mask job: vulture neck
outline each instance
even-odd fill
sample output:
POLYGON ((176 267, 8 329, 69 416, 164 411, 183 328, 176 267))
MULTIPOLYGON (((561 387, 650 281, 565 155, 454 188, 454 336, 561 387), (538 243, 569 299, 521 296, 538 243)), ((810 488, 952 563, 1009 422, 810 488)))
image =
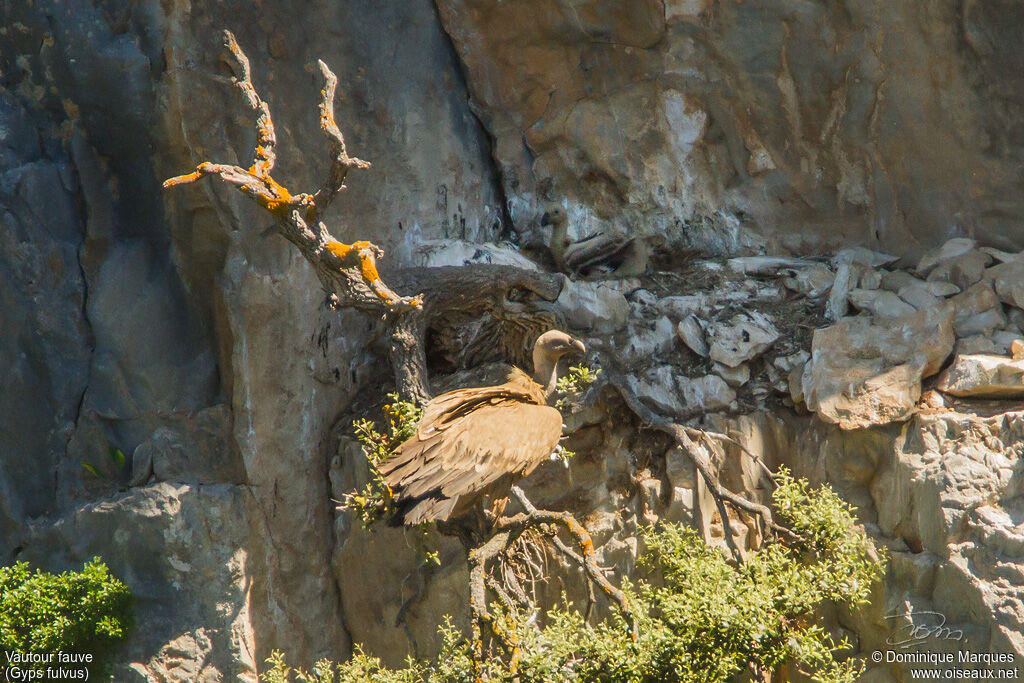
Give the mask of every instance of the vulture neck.
POLYGON ((552 233, 549 248, 556 263, 560 268, 564 261, 565 253, 567 245, 567 231, 568 223, 567 219, 563 218, 552 223, 552 233))
POLYGON ((543 387, 544 394, 547 397, 554 393, 557 381, 557 366, 558 358, 554 358, 539 350, 535 349, 533 353, 534 373, 533 378, 537 383, 543 387))

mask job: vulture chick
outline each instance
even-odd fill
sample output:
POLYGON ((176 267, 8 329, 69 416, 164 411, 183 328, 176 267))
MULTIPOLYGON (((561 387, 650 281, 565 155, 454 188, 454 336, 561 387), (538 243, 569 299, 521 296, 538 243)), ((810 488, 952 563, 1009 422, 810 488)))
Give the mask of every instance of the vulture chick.
POLYGON ((622 277, 640 275, 646 270, 647 254, 642 241, 625 235, 618 236, 599 231, 573 243, 567 238, 568 220, 566 212, 560 205, 549 205, 541 219, 541 225, 551 225, 552 232, 549 248, 559 270, 568 274, 588 278, 604 276, 622 277))
POLYGON ((540 335, 533 347, 533 378, 515 367, 511 370, 504 385, 459 389, 437 396, 426 405, 416 434, 402 444, 378 468, 392 494, 397 511, 391 523, 412 525, 429 521, 448 521, 465 515, 487 496, 492 502, 505 501, 513 484, 531 472, 555 450, 562 433, 562 417, 558 410, 547 405, 547 399, 555 389, 558 361, 564 355, 586 352, 583 343, 562 332, 553 330, 540 335))

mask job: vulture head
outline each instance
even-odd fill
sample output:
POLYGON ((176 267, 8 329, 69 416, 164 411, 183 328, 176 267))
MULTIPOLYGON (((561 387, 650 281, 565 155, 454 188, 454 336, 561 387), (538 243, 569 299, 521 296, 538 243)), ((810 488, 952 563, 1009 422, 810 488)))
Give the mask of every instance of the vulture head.
POLYGON ((559 268, 561 268, 564 261, 565 250, 569 243, 567 235, 568 223, 568 217, 564 208, 557 204, 549 204, 541 218, 541 226, 551 225, 552 233, 549 244, 549 248, 559 268))
POLYGON ((583 342, 557 330, 551 330, 541 335, 536 341, 533 349, 534 381, 542 387, 546 396, 550 396, 554 392, 557 381, 557 368, 559 360, 566 355, 582 355, 587 351, 583 342))

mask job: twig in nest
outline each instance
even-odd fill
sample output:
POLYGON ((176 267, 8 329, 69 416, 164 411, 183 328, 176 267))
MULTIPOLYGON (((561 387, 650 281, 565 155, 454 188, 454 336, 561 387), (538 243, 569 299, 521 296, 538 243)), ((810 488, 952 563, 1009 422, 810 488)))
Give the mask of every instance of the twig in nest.
POLYGON ((523 507, 524 512, 496 520, 493 535, 481 544, 468 550, 468 559, 470 578, 471 641, 476 677, 482 679, 485 651, 483 633, 485 623, 492 635, 511 656, 513 674, 519 654, 517 634, 506 630, 490 613, 487 606, 487 589, 491 588, 506 607, 512 610, 513 598, 508 591, 509 584, 501 585, 487 573, 487 564, 509 550, 527 530, 552 526, 565 529, 575 539, 578 552, 560 543, 568 556, 576 560, 583 569, 589 584, 597 586, 614 601, 629 625, 632 639, 637 640, 638 634, 632 609, 624 593, 609 582, 596 562, 593 542, 588 532, 570 513, 538 510, 518 487, 513 486, 511 491, 523 507))
POLYGON ((537 509, 527 498, 519 487, 513 486, 511 491, 526 512, 499 521, 499 527, 512 528, 542 524, 556 524, 566 529, 576 540, 581 565, 590 581, 598 586, 607 595, 613 599, 630 626, 633 639, 637 638, 637 627, 633 618, 632 609, 623 593, 607 580, 596 561, 592 539, 584 527, 569 512, 554 512, 537 509))

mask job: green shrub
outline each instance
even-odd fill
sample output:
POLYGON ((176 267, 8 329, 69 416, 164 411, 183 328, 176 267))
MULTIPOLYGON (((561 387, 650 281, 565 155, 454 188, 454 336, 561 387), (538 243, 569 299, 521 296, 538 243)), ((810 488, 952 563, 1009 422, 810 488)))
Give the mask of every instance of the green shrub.
POLYGON ((392 393, 387 395, 391 402, 382 408, 386 423, 382 432, 373 421, 366 419, 356 421, 353 425, 355 435, 369 463, 370 480, 362 490, 345 495, 339 507, 358 516, 364 525, 369 525, 387 515, 392 495, 376 466, 390 455, 396 447, 415 434, 422 415, 422 409, 411 402, 400 400, 398 394, 392 393))
MULTIPOLYGON (((773 498, 774 508, 799 538, 787 543, 769 542, 738 567, 721 552, 706 545, 693 531, 678 525, 665 525, 644 533, 648 549, 641 562, 661 581, 622 584, 635 615, 640 636, 634 642, 620 614, 590 626, 570 604, 550 611, 543 627, 537 628, 524 615, 505 613, 495 604, 491 609, 506 631, 515 633, 520 657, 514 674, 508 657, 493 656, 483 665, 491 680, 517 680, 521 683, 725 683, 744 670, 776 671, 784 662, 809 674, 822 683, 851 683, 863 668, 861 662, 841 658, 847 643, 837 642, 813 623, 813 611, 826 600, 856 606, 867 602, 872 584, 882 575, 885 561, 873 555, 873 544, 856 525, 852 509, 827 487, 814 489, 782 472, 773 498)), ((269 683, 297 680, 306 683, 467 683, 473 680, 471 649, 465 639, 447 623, 441 629, 444 644, 440 655, 432 661, 412 661, 394 671, 360 650, 344 664, 319 663, 313 673, 291 672, 277 652, 263 680, 269 683)))
MULTIPOLYGON (((106 567, 97 556, 78 572, 70 571, 57 575, 40 571, 31 572, 27 563, 20 562, 8 567, 0 567, 0 648, 7 653, 32 654, 80 653, 92 655, 93 662, 88 664, 90 680, 105 673, 107 665, 107 658, 114 647, 124 640, 131 625, 131 594, 126 585, 110 574, 106 567)), ((59 666, 56 660, 18 667, 39 670, 59 666)))
POLYGON ((601 369, 592 369, 581 364, 569 368, 567 374, 557 379, 556 390, 560 396, 554 406, 561 411, 570 403, 578 399, 597 379, 601 373, 601 369))

